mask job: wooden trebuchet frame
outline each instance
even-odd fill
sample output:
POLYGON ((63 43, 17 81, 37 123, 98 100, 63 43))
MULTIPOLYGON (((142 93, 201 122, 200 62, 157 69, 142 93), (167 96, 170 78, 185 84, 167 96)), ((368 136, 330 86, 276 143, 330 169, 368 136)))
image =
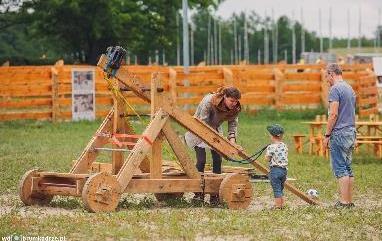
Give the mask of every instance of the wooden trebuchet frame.
MULTIPOLYGON (((209 172, 200 175, 197 170, 183 143, 171 126, 170 119, 176 122, 199 137, 223 156, 248 158, 247 154, 238 146, 230 142, 224 137, 198 119, 176 106, 169 95, 162 90, 158 73, 153 74, 150 88, 143 86, 139 79, 124 69, 119 69, 111 81, 121 89, 128 89, 147 102, 151 104, 151 121, 147 127, 141 135, 136 135, 126 117, 125 112, 126 108, 125 103, 121 98, 122 92, 118 95, 113 92, 114 105, 78 159, 74 161, 70 173, 62 173, 33 170, 27 172, 20 181, 19 188, 20 198, 25 205, 47 205, 55 195, 73 196, 82 197, 85 207, 92 212, 110 212, 116 210, 122 193, 153 193, 159 201, 182 196, 186 192, 201 193, 219 195, 220 202, 226 202, 228 207, 234 209, 247 208, 252 199, 252 185, 249 181, 248 175, 237 173, 214 174, 209 172), (181 172, 163 172, 162 147, 164 139, 168 142, 174 153, 181 167, 181 172), (98 153, 105 150, 113 152, 111 163, 95 163, 98 153), (103 147, 111 143, 113 147, 107 148, 103 147)), ((312 199, 286 181, 286 188, 305 201, 311 204, 319 204, 316 200, 312 199)), ((261 173, 268 174, 268 169, 255 161, 253 164, 261 173)), ((108 58, 104 54, 100 59, 98 66, 104 69, 108 58)))

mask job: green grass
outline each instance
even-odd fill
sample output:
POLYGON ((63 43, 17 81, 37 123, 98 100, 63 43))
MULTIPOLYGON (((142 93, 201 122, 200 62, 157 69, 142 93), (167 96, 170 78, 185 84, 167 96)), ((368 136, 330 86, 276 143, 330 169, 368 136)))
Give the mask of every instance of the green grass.
MULTIPOLYGON (((224 239, 229 240, 363 240, 382 240, 382 187, 381 182, 382 160, 377 159, 365 149, 358 155, 354 156, 354 168, 356 179, 355 202, 357 208, 350 210, 338 210, 331 207, 337 197, 336 191, 337 187, 336 181, 331 173, 329 160, 306 154, 298 155, 293 151, 292 133, 308 133, 308 126, 300 123, 313 118, 316 113, 322 114, 322 110, 310 110, 302 112, 289 112, 279 113, 269 110, 255 116, 245 115, 240 116, 239 142, 249 153, 253 153, 269 141, 265 128, 270 123, 280 123, 286 128, 285 142, 289 145, 290 155, 289 176, 298 179, 293 183, 304 191, 313 187, 320 192, 320 200, 327 204, 321 208, 307 205, 290 193, 286 194, 288 207, 280 211, 271 211, 272 199, 271 189, 268 183, 254 183, 254 198, 249 210, 232 211, 222 207, 212 207, 206 204, 198 204, 190 203, 189 199, 179 199, 161 203, 157 202, 152 194, 142 195, 125 194, 122 198, 117 212, 106 214, 94 214, 84 211, 81 200, 73 197, 56 197, 49 207, 25 207, 17 197, 17 184, 24 172, 37 167, 52 171, 66 172, 70 170, 72 160, 77 158, 99 125, 101 121, 71 123, 67 122, 54 124, 49 122, 21 121, 0 123, 0 236, 16 235, 33 236, 64 236, 69 240, 161 240, 165 239, 208 240, 224 239)), ((165 158, 170 159, 174 156, 164 152, 165 158)), ((109 157, 103 154, 102 161, 107 161, 109 157)), ((225 161, 224 165, 233 165, 225 161)), ((265 165, 265 160, 259 160, 265 165)))

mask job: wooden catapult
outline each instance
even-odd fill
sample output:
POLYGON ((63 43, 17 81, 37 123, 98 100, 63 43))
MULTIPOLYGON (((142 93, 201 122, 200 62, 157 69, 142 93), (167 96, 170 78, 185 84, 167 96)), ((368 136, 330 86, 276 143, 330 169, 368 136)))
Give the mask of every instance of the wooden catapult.
MULTIPOLYGON (((250 157, 238 146, 233 144, 203 122, 176 106, 169 95, 160 87, 159 74, 153 73, 150 88, 143 86, 139 79, 125 69, 119 69, 119 65, 110 67, 111 55, 101 55, 98 66, 102 68, 120 89, 123 95, 125 90, 131 91, 146 102, 151 103, 151 121, 147 127, 141 135, 136 135, 126 117, 126 111, 125 104, 118 95, 113 94, 114 105, 80 156, 74 163, 69 173, 62 173, 31 170, 25 173, 20 182, 19 193, 22 202, 27 205, 47 205, 55 195, 82 197, 84 205, 90 212, 110 212, 115 210, 123 193, 153 193, 159 201, 183 196, 184 192, 189 192, 219 195, 219 200, 226 203, 229 208, 239 209, 248 207, 252 199, 253 191, 248 175, 237 173, 226 173, 220 174, 206 173, 202 174, 198 172, 182 141, 170 124, 170 119, 176 122, 199 137, 223 156, 231 158, 238 157, 245 159, 250 157), (181 166, 182 172, 162 172, 162 147, 165 138, 181 166), (104 168, 106 164, 95 162, 97 155, 104 150, 112 151, 112 163, 107 165, 112 168, 104 168), (113 148, 104 148, 108 143, 113 148)), ((319 203, 311 198, 300 191, 287 181, 284 187, 311 205, 319 203)), ((254 167, 264 174, 268 174, 269 170, 257 162, 253 162, 254 167)))

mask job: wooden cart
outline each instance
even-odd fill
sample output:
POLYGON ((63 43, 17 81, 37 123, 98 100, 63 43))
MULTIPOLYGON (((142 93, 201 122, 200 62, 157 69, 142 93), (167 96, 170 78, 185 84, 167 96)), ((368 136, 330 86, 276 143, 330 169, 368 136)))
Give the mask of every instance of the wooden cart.
MULTIPOLYGON (((182 196, 186 192, 195 192, 218 195, 221 202, 227 203, 228 207, 234 209, 247 208, 251 202, 253 193, 252 186, 247 175, 236 173, 215 174, 211 173, 199 174, 183 143, 169 123, 171 119, 192 132, 224 156, 234 158, 249 158, 247 154, 239 147, 199 120, 176 106, 169 95, 161 88, 157 73, 153 74, 150 88, 141 85, 140 80, 125 69, 120 69, 113 75, 112 82, 122 90, 120 94, 127 90, 133 92, 139 97, 151 104, 151 122, 141 135, 136 135, 125 117, 125 105, 120 96, 113 93, 114 105, 95 134, 74 164, 69 173, 61 173, 31 170, 24 174, 20 182, 19 195, 25 205, 47 205, 55 195, 61 195, 81 197, 86 208, 92 212, 110 212, 116 209, 122 193, 153 193, 159 201, 182 196), (162 172, 162 143, 165 138, 168 142, 177 158, 183 172, 162 172), (112 151, 112 163, 108 164, 95 162, 97 155, 104 150, 112 151), (105 148, 104 146, 111 143, 113 148, 105 148)), ((310 204, 317 204, 316 200, 310 198, 286 181, 285 187, 310 204)), ((104 70, 108 60, 108 56, 104 55, 99 60, 98 66, 104 70)), ((253 166, 264 174, 268 174, 268 169, 254 161, 253 166)))

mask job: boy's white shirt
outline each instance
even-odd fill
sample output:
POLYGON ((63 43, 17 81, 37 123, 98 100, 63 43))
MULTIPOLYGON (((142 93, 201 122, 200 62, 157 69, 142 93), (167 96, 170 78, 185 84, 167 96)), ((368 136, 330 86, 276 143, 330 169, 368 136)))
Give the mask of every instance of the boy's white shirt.
POLYGON ((269 158, 269 166, 272 167, 276 166, 280 167, 285 168, 287 169, 288 163, 288 149, 287 145, 283 142, 278 142, 270 144, 267 148, 265 156, 269 158))

